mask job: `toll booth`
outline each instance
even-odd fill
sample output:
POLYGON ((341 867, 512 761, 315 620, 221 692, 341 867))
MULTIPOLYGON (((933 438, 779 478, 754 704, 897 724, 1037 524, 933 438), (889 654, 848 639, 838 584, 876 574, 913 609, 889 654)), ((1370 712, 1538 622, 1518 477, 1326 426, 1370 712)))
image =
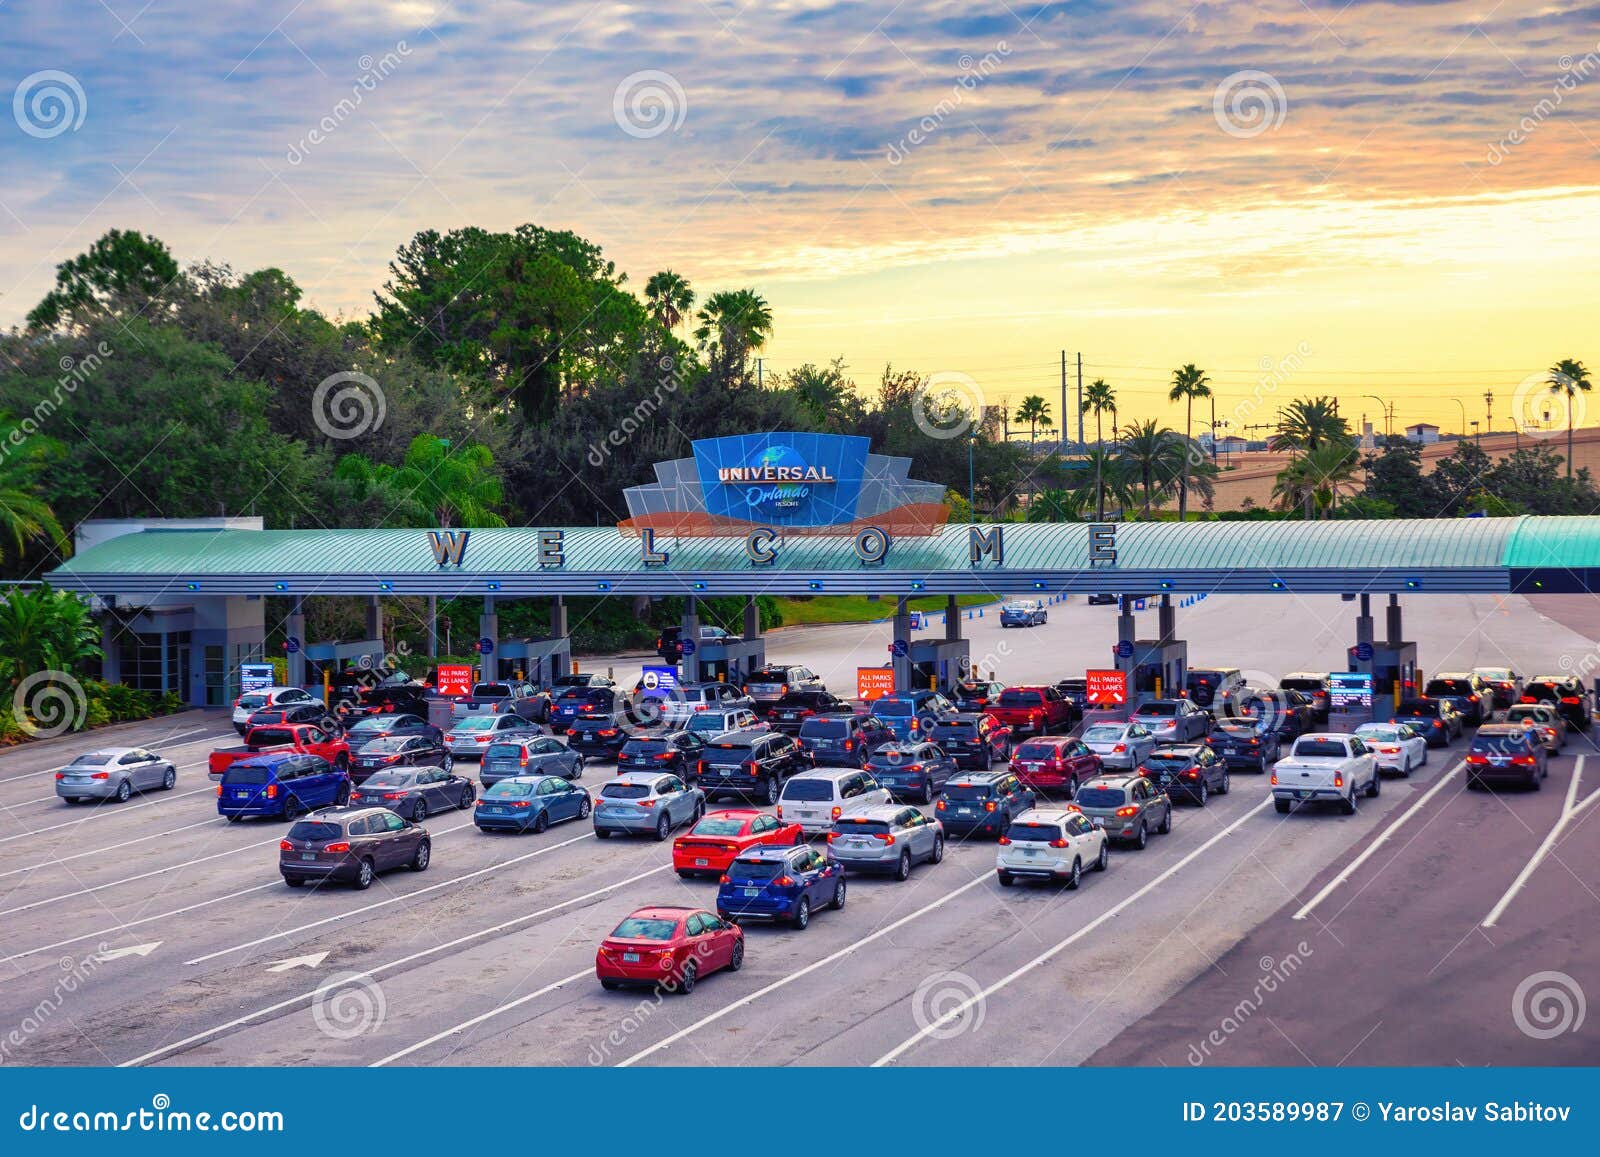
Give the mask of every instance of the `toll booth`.
POLYGON ((1421 693, 1421 675, 1417 665, 1417 645, 1410 641, 1385 641, 1351 647, 1347 653, 1347 671, 1372 674, 1375 696, 1393 697, 1398 683, 1398 692, 1401 700, 1421 693))
POLYGON ((680 664, 680 678, 685 682, 715 682, 720 680, 740 685, 750 673, 764 666, 766 662, 764 637, 704 639, 693 645, 692 652, 686 635, 684 654, 680 664))
POLYGON ((548 689, 556 676, 567 673, 571 667, 571 649, 569 637, 501 640, 496 649, 496 671, 499 679, 513 678, 519 670, 527 681, 542 689, 548 689))
POLYGON ((318 689, 323 685, 325 672, 329 678, 347 669, 372 670, 381 666, 385 655, 382 639, 368 639, 350 642, 326 642, 307 644, 303 649, 305 660, 305 686, 318 689))
POLYGON ((1148 609, 1148 599, 1124 594, 1117 624, 1118 640, 1113 649, 1115 668, 1127 674, 1127 689, 1131 704, 1152 696, 1177 696, 1185 691, 1187 675, 1187 641, 1176 638, 1175 610, 1169 595, 1162 595, 1154 607, 1158 612, 1158 639, 1137 638, 1136 610, 1148 609))
POLYGON ((947 692, 967 676, 970 665, 969 641, 965 639, 930 639, 911 640, 908 651, 911 667, 911 686, 918 689, 930 688, 947 692))

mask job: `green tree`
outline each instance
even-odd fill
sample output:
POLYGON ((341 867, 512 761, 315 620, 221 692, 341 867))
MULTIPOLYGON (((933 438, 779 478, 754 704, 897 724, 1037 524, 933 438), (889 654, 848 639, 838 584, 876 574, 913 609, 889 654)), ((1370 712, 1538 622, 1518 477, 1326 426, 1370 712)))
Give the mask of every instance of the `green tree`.
POLYGON ((1390 436, 1383 440, 1375 453, 1367 455, 1363 463, 1366 479, 1363 493, 1368 499, 1389 504, 1398 518, 1432 518, 1442 513, 1448 504, 1434 476, 1423 472, 1420 445, 1400 436, 1390 436))
POLYGON ((1357 487, 1360 467, 1355 446, 1347 441, 1331 441, 1305 451, 1281 471, 1276 478, 1273 494, 1281 509, 1301 508, 1306 519, 1326 516, 1336 505, 1341 494, 1352 493, 1357 487))
POLYGON ((1052 424, 1049 404, 1041 395, 1028 395, 1019 404, 1013 419, 1018 422, 1028 422, 1030 429, 1030 443, 1036 441, 1038 428, 1041 424, 1048 429, 1052 424))
POLYGON ((773 331, 773 320, 769 304, 758 294, 749 288, 716 292, 708 297, 697 315, 698 326, 693 333, 699 346, 706 354, 713 376, 720 384, 730 387, 746 384, 749 376, 748 361, 752 354, 765 346, 773 331))
POLYGON ((1192 435, 1192 406, 1195 398, 1210 398, 1212 394, 1209 377, 1194 364, 1186 364, 1173 372, 1168 398, 1170 402, 1184 401, 1186 405, 1186 422, 1184 434, 1184 465, 1179 476, 1179 521, 1186 521, 1191 460, 1196 457, 1192 435))
POLYGON ((180 279, 179 266, 164 243, 143 233, 113 229, 94 242, 89 250, 58 265, 55 286, 28 314, 25 322, 32 332, 80 328, 108 315, 136 314, 148 311, 150 304, 175 286, 180 279))
POLYGON ((1096 474, 1096 504, 1097 518, 1104 520, 1105 490, 1102 470, 1105 456, 1102 429, 1102 416, 1108 412, 1115 412, 1116 403, 1115 390, 1103 379, 1096 378, 1085 390, 1081 408, 1081 413, 1093 413, 1095 420, 1097 454, 1093 455, 1096 474))
POLYGON ((1587 468, 1580 468, 1570 477, 1561 476, 1561 456, 1542 444, 1536 443, 1516 451, 1489 467, 1484 476, 1482 490, 1477 499, 1480 508, 1507 507, 1534 515, 1592 515, 1600 506, 1600 497, 1587 468))
POLYGON ((1450 455, 1440 459, 1429 477, 1439 500, 1438 515, 1453 517, 1470 511, 1480 505, 1479 499, 1489 485, 1493 461, 1475 440, 1462 439, 1457 442, 1450 455))
POLYGON ((1591 392, 1590 373, 1581 361, 1573 359, 1562 359, 1551 367, 1546 380, 1551 393, 1563 396, 1567 412, 1567 449, 1566 470, 1568 479, 1573 478, 1573 433, 1576 414, 1576 400, 1578 394, 1591 392))
POLYGON ((1348 421, 1338 414, 1337 401, 1325 396, 1312 399, 1300 399, 1293 402, 1283 411, 1277 430, 1270 441, 1270 448, 1275 451, 1312 451, 1328 443, 1349 441, 1351 436, 1348 421))
POLYGON ((1095 507, 1097 519, 1104 521, 1108 506, 1114 506, 1119 514, 1139 502, 1139 489, 1140 479, 1130 459, 1120 445, 1113 447, 1097 447, 1089 450, 1087 456, 1095 478, 1095 507))
POLYGON ((1135 472, 1143 494, 1141 517, 1150 518, 1153 503, 1171 493, 1178 477, 1185 469, 1187 455, 1179 434, 1151 419, 1140 423, 1131 423, 1124 427, 1122 434, 1122 451, 1135 472))
POLYGON ((669 331, 675 329, 688 314, 694 303, 695 295, 687 279, 669 270, 663 270, 651 276, 646 283, 644 290, 645 299, 652 321, 669 331))
POLYGON ((412 442, 400 467, 371 462, 358 454, 341 457, 334 476, 350 485, 358 501, 376 503, 381 523, 388 526, 497 527, 507 524, 495 508, 503 502, 503 490, 489 449, 477 443, 454 447, 444 439, 422 433, 412 442))
POLYGON ((53 590, 46 584, 33 589, 11 588, 0 599, 0 671, 11 688, 31 674, 44 671, 58 671, 69 675, 79 673, 87 660, 100 654, 98 629, 85 602, 74 593, 53 590))
MULTIPOLYGON (((30 541, 40 541, 58 549, 66 546, 66 537, 42 491, 49 465, 62 455, 61 444, 52 439, 28 432, 5 414, 0 413, 0 538, 11 540, 20 553, 30 541)), ((4 549, 0 548, 0 559, 5 557, 4 549)))
POLYGON ((821 430, 844 433, 853 432, 859 427, 865 408, 863 400, 857 392, 854 383, 845 372, 843 358, 837 358, 824 367, 806 363, 786 375, 784 384, 821 430))
POLYGON ((1087 508, 1090 495, 1086 490, 1068 490, 1050 487, 1035 494, 1026 509, 1026 520, 1031 523, 1053 523, 1082 521, 1087 508))

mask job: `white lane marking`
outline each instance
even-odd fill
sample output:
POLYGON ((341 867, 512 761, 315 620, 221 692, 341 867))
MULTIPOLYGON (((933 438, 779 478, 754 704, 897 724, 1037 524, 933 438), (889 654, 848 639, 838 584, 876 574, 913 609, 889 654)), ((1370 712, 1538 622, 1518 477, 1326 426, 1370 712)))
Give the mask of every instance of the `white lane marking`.
POLYGON ((866 945, 923 916, 976 887, 990 882, 994 871, 988 870, 953 891, 836 951, 774 981, 691 1024, 656 1043, 618 1062, 617 1067, 630 1067, 636 1062, 656 1053, 729 1014, 811 973, 851 954, 866 945))
POLYGON ((1293 914, 1292 920, 1303 920, 1326 898, 1346 882, 1349 878, 1442 790, 1453 782, 1453 776, 1465 765, 1459 762, 1445 770, 1434 784, 1388 827, 1372 839, 1365 849, 1330 881, 1308 902, 1293 914))
MULTIPOLYGON (((671 864, 666 864, 645 871, 582 895, 535 912, 525 914, 386 963, 340 979, 342 983, 373 977, 439 953, 448 951, 486 936, 491 936, 580 902, 602 895, 638 881, 671 869, 671 864)), ((121 1063, 116 1067, 123 1068, 137 1066, 181 1050, 263 1017, 273 1015, 300 1004, 314 1001, 320 987, 258 1010, 121 1063)))
POLYGON ((590 967, 546 985, 515 1000, 492 1009, 372 1063, 369 1067, 382 1067, 451 1036, 468 1030, 497 1016, 577 981, 594 977, 594 968, 590 967))
MULTIPOLYGON (((249 844, 176 864, 154 869, 128 877, 82 888, 76 891, 30 902, 16 907, 0 910, 0 917, 23 912, 103 890, 178 871, 188 867, 278 844, 282 837, 274 837, 265 841, 249 844)), ((432 833, 430 838, 438 838, 474 826, 470 823, 466 823, 432 833)))
POLYGON ((272 881, 146 917, 130 921, 49 944, 29 949, 0 958, 0 964, 5 964, 58 948, 110 935, 167 918, 180 915, 221 902, 233 899, 269 888, 282 887, 281 881, 272 881))
POLYGON ((54 867, 75 860, 119 849, 140 843, 200 827, 209 826, 222 826, 221 817, 213 816, 205 820, 171 829, 127 840, 122 842, 61 857, 42 863, 0 872, 0 879, 12 876, 54 867))
MULTIPOLYGON (((49 767, 8 777, 0 778, 0 784, 11 783, 54 774, 64 763, 52 763, 49 767)), ((224 733, 204 736, 198 739, 174 746, 185 747, 226 738, 224 733)), ((132 744, 126 746, 138 746, 154 751, 165 758, 167 754, 159 749, 166 746, 167 740, 161 740, 154 743, 140 745, 132 744)), ((192 734, 204 729, 194 729, 194 731, 179 732, 179 735, 192 734)), ((197 764, 186 766, 199 766, 197 764)))
POLYGON ((131 956, 147 957, 164 942, 156 941, 133 946, 104 950, 95 954, 93 958, 97 963, 103 963, 131 956))
POLYGON ((121 805, 114 807, 98 808, 76 819, 0 838, 0 844, 41 835, 63 828, 80 826, 95 818, 103 818, 109 816, 120 816, 167 801, 189 797, 198 794, 215 794, 215 787, 207 787, 177 794, 161 793, 156 797, 134 805, 121 805))
POLYGON ((1540 865, 1553 849, 1566 828, 1577 815, 1600 795, 1596 793, 1580 803, 1576 802, 1578 789, 1586 759, 1586 755, 1578 755, 1576 760, 1560 817, 1506 891, 1480 924, 1485 928, 1494 927, 1540 865))
POLYGON ((331 951, 322 951, 271 963, 267 968, 268 972, 279 973, 300 967, 315 969, 326 959, 331 951))
POLYGON ((431 885, 325 918, 280 931, 185 961, 185 965, 193 966, 228 955, 367 913, 397 903, 410 901, 435 891, 455 886, 577 843, 594 839, 593 834, 585 834, 431 885))
POLYGON ((951 1010, 873 1062, 872 1067, 882 1067, 890 1064, 919 1042, 965 1014, 976 1004, 987 999, 1027 973, 1042 966, 1069 947, 1141 899, 1261 812, 1271 801, 1270 797, 1251 809, 1127 897, 1065 938, 951 1010))

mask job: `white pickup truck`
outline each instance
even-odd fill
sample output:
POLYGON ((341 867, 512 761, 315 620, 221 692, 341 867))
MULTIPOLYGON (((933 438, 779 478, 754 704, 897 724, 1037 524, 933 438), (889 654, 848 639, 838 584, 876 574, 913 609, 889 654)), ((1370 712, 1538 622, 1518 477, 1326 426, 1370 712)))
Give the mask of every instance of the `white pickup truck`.
POLYGON ((1332 733, 1308 733, 1297 738, 1289 755, 1275 764, 1271 778, 1272 792, 1278 813, 1289 813, 1296 803, 1316 801, 1338 802, 1346 815, 1356 813, 1358 793, 1364 791, 1369 798, 1379 796, 1381 781, 1375 754, 1355 735, 1332 733))

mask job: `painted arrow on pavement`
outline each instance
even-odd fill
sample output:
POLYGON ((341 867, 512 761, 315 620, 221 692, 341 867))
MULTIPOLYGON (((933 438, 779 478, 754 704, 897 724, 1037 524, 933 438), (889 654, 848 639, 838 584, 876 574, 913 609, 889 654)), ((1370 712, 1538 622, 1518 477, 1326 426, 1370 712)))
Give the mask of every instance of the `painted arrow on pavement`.
POLYGON ((316 968, 329 956, 329 951, 323 951, 276 962, 268 966, 267 971, 272 972, 284 972, 297 967, 316 968))
POLYGON ((103 963, 131 956, 147 957, 164 942, 157 941, 138 945, 105 950, 96 954, 93 958, 97 963, 103 963))

